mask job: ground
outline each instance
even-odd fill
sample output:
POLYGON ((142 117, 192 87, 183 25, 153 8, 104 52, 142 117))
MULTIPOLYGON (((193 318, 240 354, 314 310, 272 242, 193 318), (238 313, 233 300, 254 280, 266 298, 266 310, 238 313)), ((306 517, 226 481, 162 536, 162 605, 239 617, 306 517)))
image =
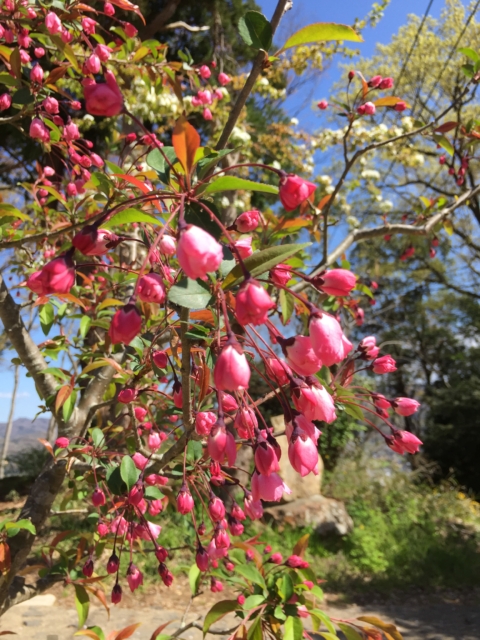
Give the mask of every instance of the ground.
MULTIPOLYGON (((374 615, 396 624, 406 640, 478 640, 480 636, 480 590, 465 592, 447 592, 426 595, 421 593, 385 598, 366 597, 347 600, 339 595, 327 594, 324 609, 331 617, 348 619, 363 615, 374 615)), ((186 578, 178 577, 170 589, 160 586, 137 595, 126 594, 122 604, 112 609, 110 622, 104 608, 100 605, 91 607, 88 625, 100 625, 105 631, 118 630, 128 625, 140 622, 140 626, 131 637, 138 640, 150 640, 153 632, 163 623, 172 621, 163 633, 172 632, 178 628, 189 602, 190 590, 186 578)), ((7 630, 15 632, 23 640, 71 640, 77 629, 77 616, 71 591, 59 585, 51 593, 10 609, 0 620, 0 632, 7 630)), ((185 619, 187 623, 202 618, 213 603, 218 600, 218 596, 207 591, 194 600, 185 619)), ((186 640, 201 640, 201 630, 189 629, 181 635, 186 640)), ((232 626, 232 620, 227 618, 214 626, 220 629, 232 626)), ((233 596, 226 591, 225 597, 233 596)))

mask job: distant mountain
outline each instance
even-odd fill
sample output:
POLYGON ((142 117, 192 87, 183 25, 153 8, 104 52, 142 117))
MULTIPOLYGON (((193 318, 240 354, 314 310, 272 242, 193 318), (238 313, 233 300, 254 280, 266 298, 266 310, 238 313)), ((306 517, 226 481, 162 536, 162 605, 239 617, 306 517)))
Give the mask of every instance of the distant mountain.
MULTIPOLYGON (((46 437, 49 422, 48 418, 39 417, 33 423, 31 419, 25 418, 19 418, 14 420, 7 457, 33 449, 40 449, 42 446, 38 439, 46 437)), ((6 422, 0 423, 0 447, 3 447, 3 443, 6 427, 6 422)), ((9 471, 7 466, 7 475, 9 475, 9 471)), ((15 471, 11 467, 10 472, 15 471)))

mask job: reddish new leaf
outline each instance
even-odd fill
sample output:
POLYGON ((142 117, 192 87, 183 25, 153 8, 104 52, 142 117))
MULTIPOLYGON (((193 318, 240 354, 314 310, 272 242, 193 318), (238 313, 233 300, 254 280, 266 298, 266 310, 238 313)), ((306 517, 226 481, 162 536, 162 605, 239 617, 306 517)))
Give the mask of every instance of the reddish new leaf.
POLYGON ((73 390, 70 385, 63 385, 57 393, 55 404, 55 409, 57 413, 59 410, 70 396, 73 390))
POLYGON ((10 550, 9 545, 5 542, 0 542, 0 573, 6 573, 10 570, 11 562, 10 550))
POLYGON ((293 555, 297 555, 303 558, 306 551, 308 547, 309 539, 309 534, 306 534, 300 538, 296 543, 293 549, 292 553, 293 555))
POLYGON ((172 134, 172 141, 177 157, 188 175, 190 174, 193 166, 196 152, 200 146, 200 136, 193 126, 188 122, 183 114, 177 121, 172 134))
POLYGON ((145 20, 138 6, 132 3, 128 0, 109 0, 112 4, 126 11, 131 11, 138 15, 145 25, 145 20))
POLYGON ((115 636, 114 640, 125 640, 130 637, 132 636, 135 631, 141 624, 142 623, 135 623, 137 624, 130 625, 122 630, 115 636))
POLYGON ((52 456, 54 456, 53 448, 51 444, 46 440, 41 438, 38 438, 39 442, 43 445, 52 456))
POLYGON ((457 127, 459 123, 455 121, 449 121, 444 123, 435 129, 434 131, 438 133, 446 133, 456 128, 458 128, 457 127))
POLYGON ((404 102, 407 108, 410 108, 410 106, 406 101, 401 98, 392 96, 388 96, 386 97, 380 98, 377 100, 373 101, 373 104, 378 107, 385 106, 393 107, 400 102, 404 102))
POLYGON ((159 626, 153 633, 150 639, 151 640, 156 640, 157 636, 173 621, 171 620, 159 626))

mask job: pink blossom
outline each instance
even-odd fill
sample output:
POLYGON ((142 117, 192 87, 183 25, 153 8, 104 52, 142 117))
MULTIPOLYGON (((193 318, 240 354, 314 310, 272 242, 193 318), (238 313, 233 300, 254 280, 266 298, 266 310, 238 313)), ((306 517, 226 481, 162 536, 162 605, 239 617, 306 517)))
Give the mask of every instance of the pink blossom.
POLYGON ((106 501, 105 495, 103 491, 103 490, 98 487, 96 487, 92 494, 92 502, 95 507, 99 507, 105 505, 106 501))
POLYGON ((134 414, 136 419, 141 422, 144 420, 147 414, 148 413, 146 408, 142 407, 135 407, 134 410, 134 414))
POLYGON ((63 132, 63 136, 67 142, 75 141, 80 138, 80 133, 78 127, 75 123, 71 122, 64 127, 63 132))
POLYGON ((118 571, 119 565, 119 560, 118 556, 114 553, 110 557, 107 563, 107 568, 106 566, 107 572, 109 575, 114 574, 118 571))
POLYGON ((224 518, 226 513, 225 506, 222 500, 215 496, 209 501, 208 510, 211 518, 216 522, 220 522, 224 518))
POLYGON ((211 71, 207 65, 202 65, 199 69, 199 73, 202 78, 202 79, 206 79, 210 78, 211 74, 211 71))
POLYGON ((118 395, 118 401, 122 403, 127 404, 134 401, 138 395, 138 391, 136 389, 130 388, 125 388, 120 391, 118 395))
POLYGON ((249 407, 243 407, 239 409, 235 417, 234 426, 238 433, 239 437, 246 439, 253 437, 254 430, 258 427, 258 422, 255 413, 253 409, 249 407))
POLYGON ((96 23, 96 21, 90 18, 86 17, 84 18, 83 18, 81 23, 84 31, 87 35, 91 35, 95 33, 96 23))
POLYGON ((112 50, 111 48, 105 45, 101 44, 97 44, 94 50, 95 54, 98 58, 100 61, 104 62, 108 61, 111 56, 112 50))
POLYGON ((378 355, 379 351, 379 347, 376 346, 376 338, 373 336, 368 336, 362 340, 359 344, 359 349, 362 353, 363 357, 368 360, 375 359, 378 355))
POLYGON ((121 601, 122 597, 122 589, 120 584, 116 583, 113 588, 111 594, 111 600, 112 604, 117 604, 121 601))
POLYGON ((234 225, 237 231, 241 233, 247 233, 253 231, 258 227, 260 219, 260 212, 255 209, 253 210, 245 211, 236 218, 234 225))
POLYGON ((268 476, 260 474, 255 471, 253 474, 251 484, 253 501, 264 500, 268 502, 277 502, 281 500, 283 493, 289 494, 292 492, 277 473, 272 473, 268 476))
POLYGON ((36 117, 32 119, 29 130, 29 134, 31 138, 40 140, 43 142, 48 143, 50 140, 50 134, 49 130, 46 126, 41 119, 36 117))
POLYGON ((302 413, 309 421, 318 420, 324 421, 329 424, 336 420, 335 405, 332 397, 322 385, 313 383, 315 384, 296 386, 293 391, 292 396, 293 402, 298 411, 302 413))
POLYGON ((225 86, 231 82, 231 78, 225 73, 221 72, 218 76, 218 82, 223 86, 225 86))
POLYGON ((279 195, 282 204, 286 211, 292 211, 309 198, 316 189, 316 185, 305 180, 293 174, 290 174, 281 178, 280 183, 279 195))
POLYGON ((372 367, 374 373, 378 374, 382 374, 391 373, 397 370, 396 367, 396 363, 394 359, 389 355, 385 355, 374 360, 372 367))
POLYGON ((109 2, 105 2, 104 7, 104 11, 105 15, 112 17, 115 13, 115 9, 113 5, 109 2))
POLYGON ((145 469, 148 463, 148 458, 147 458, 137 451, 133 456, 131 456, 134 463, 137 468, 138 469, 142 471, 145 469))
POLYGON ((213 272, 217 270, 223 259, 223 250, 221 245, 208 233, 199 227, 193 225, 189 225, 180 234, 177 249, 177 255, 179 263, 187 276, 193 279, 201 278, 205 280, 208 272, 213 272))
POLYGON ((249 237, 244 237, 234 242, 233 245, 234 249, 236 250, 235 253, 238 253, 241 259, 245 259, 252 255, 253 251, 251 244, 252 244, 252 237, 248 236, 249 237))
POLYGON ((395 104, 394 109, 394 110, 400 112, 406 109, 407 107, 407 106, 406 102, 402 101, 399 101, 395 104))
POLYGON ((356 282, 356 276, 351 271, 344 269, 331 269, 315 279, 314 284, 320 289, 329 295, 336 296, 346 296, 355 288, 356 282))
POLYGON ((84 89, 86 111, 92 115, 109 117, 117 115, 123 110, 123 96, 118 86, 115 76, 111 71, 106 71, 105 76, 106 83, 100 84, 87 79, 82 82, 84 89))
POLYGON ((225 412, 231 412, 235 411, 239 408, 238 404, 236 400, 231 394, 225 393, 221 393, 222 403, 222 407, 225 412))
POLYGON ((289 460, 293 468, 303 477, 312 472, 318 476, 318 451, 315 443, 305 432, 300 429, 295 429, 289 444, 288 453, 289 460))
POLYGON ((267 312, 276 306, 267 292, 260 283, 252 279, 250 279, 243 283, 236 297, 236 304, 235 313, 238 321, 244 326, 248 324, 258 325, 263 324, 267 321, 267 312))
POLYGON ((69 439, 65 437, 60 437, 56 439, 55 444, 58 448, 63 449, 68 448, 69 444, 69 439))
POLYGON ((177 249, 177 245, 175 240, 172 236, 164 235, 161 239, 159 243, 159 249, 162 254, 167 256, 171 256, 175 255, 177 249))
POLYGON ((391 403, 384 395, 380 394, 372 394, 373 401, 375 406, 376 407, 380 409, 387 410, 391 408, 391 403))
POLYGON ((168 358, 166 352, 161 350, 155 350, 152 354, 152 359, 154 363, 157 367, 161 369, 165 369, 167 367, 168 363, 168 358))
POLYGON ((193 509, 194 505, 194 501, 192 496, 186 485, 183 485, 177 497, 176 501, 177 505, 177 509, 180 514, 185 515, 193 509))
POLYGON ((381 82, 377 87, 381 90, 389 89, 393 87, 394 83, 394 79, 391 77, 385 77, 387 78, 383 78, 381 82))
POLYGON ((99 74, 101 67, 101 61, 99 57, 95 52, 89 56, 85 62, 85 68, 88 73, 95 74, 99 74))
POLYGON ((404 397, 397 397, 392 403, 395 412, 399 415, 404 416, 408 416, 413 415, 417 411, 420 406, 419 402, 413 399, 404 397))
POLYGON ((42 47, 36 47, 34 50, 34 54, 36 58, 40 58, 44 56, 45 54, 45 49, 42 47))
POLYGON ((72 260, 67 254, 54 259, 46 264, 39 273, 33 274, 27 281, 27 287, 32 285, 37 288, 37 293, 41 287, 42 295, 57 293, 55 294, 69 293, 75 282, 75 266, 72 260))
POLYGON ((244 389, 248 389, 251 371, 246 358, 238 343, 233 344, 228 344, 222 351, 217 359, 214 369, 214 377, 215 385, 218 390, 223 390, 238 391, 244 389))
POLYGON ((43 100, 42 105, 47 112, 48 113, 52 115, 58 114, 59 112, 59 105, 58 100, 50 96, 43 100))
POLYGON ((294 338, 286 340, 286 346, 284 350, 286 357, 288 363, 292 369, 301 375, 313 375, 319 371, 322 366, 322 362, 313 349, 310 337, 299 335, 294 338))
POLYGON ((284 264, 278 264, 277 266, 270 270, 269 275, 271 280, 276 284, 281 286, 285 286, 292 278, 292 274, 288 265, 284 264))
POLYGON ((317 105, 320 110, 324 110, 328 108, 328 101, 323 99, 317 103, 317 105))
POLYGON ((45 25, 50 34, 53 35, 57 34, 61 31, 62 27, 62 23, 59 17, 53 12, 49 11, 46 15, 45 20, 45 25))
POLYGON ((373 76, 369 82, 368 80, 368 86, 372 88, 376 88, 379 87, 383 79, 381 75, 375 75, 377 76, 373 76))
POLYGON ((136 590, 140 586, 143 584, 143 575, 141 571, 131 562, 127 570, 127 581, 132 592, 136 590))
POLYGON ((164 302, 166 295, 165 287, 161 276, 155 273, 150 273, 142 276, 139 281, 137 291, 139 299, 145 302, 151 302, 161 304, 164 302))
POLYGON ((341 362, 349 353, 353 347, 352 343, 346 338, 337 319, 328 314, 324 313, 320 316, 311 316, 309 328, 313 349, 320 360, 328 367, 341 362))
POLYGON ((204 547, 200 546, 197 550, 196 557, 196 564, 199 570, 203 572, 208 571, 209 565, 209 556, 204 547))
POLYGON ((4 93, 0 95, 0 111, 4 111, 10 108, 10 107, 12 103, 12 99, 9 93, 4 93))
POLYGON ((140 314, 134 304, 128 304, 116 311, 112 319, 108 333, 112 344, 128 344, 140 333, 142 322, 140 314))
POLYGON ((244 507, 246 515, 253 521, 259 519, 263 517, 263 506, 260 500, 254 500, 253 496, 250 492, 244 499, 244 507))
POLYGON ((75 235, 72 241, 73 246, 87 256, 99 256, 107 254, 111 248, 108 245, 116 239, 116 235, 111 232, 111 231, 103 229, 97 229, 92 226, 88 225, 75 235))
POLYGON ((123 25, 124 30, 126 34, 129 38, 133 38, 137 35, 138 31, 132 24, 128 22, 124 22, 123 25))
POLYGON ((203 118, 208 121, 210 121, 214 118, 213 117, 211 110, 209 108, 205 108, 203 111, 203 118))
POLYGON ((286 562, 287 566, 291 567, 292 568, 308 568, 309 565, 308 562, 304 561, 300 556, 296 555, 290 555, 286 562))
POLYGON ((148 440, 148 446, 149 450, 153 452, 157 451, 160 447, 162 443, 162 440, 159 433, 157 432, 152 431, 149 433, 148 440))
POLYGON ((264 476, 269 476, 273 473, 278 472, 280 468, 276 452, 273 446, 266 441, 261 440, 255 449, 255 465, 258 472, 264 476))
POLYGON ((405 453, 414 454, 418 452, 419 448, 423 443, 411 432, 399 430, 395 432, 393 436, 390 438, 390 442, 387 441, 388 446, 394 451, 402 455, 405 453))
POLYGON ((195 429, 198 435, 209 435, 213 426, 216 422, 217 418, 216 414, 210 411, 204 412, 198 412, 195 417, 195 429))

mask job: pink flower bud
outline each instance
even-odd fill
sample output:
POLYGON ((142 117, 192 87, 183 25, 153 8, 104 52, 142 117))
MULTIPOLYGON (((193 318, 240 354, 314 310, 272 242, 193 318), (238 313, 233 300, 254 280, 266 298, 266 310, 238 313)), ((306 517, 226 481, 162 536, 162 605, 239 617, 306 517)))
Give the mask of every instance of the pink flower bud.
POLYGON ((105 505, 106 501, 105 495, 103 491, 103 490, 98 487, 97 487, 92 494, 92 502, 95 507, 99 507, 105 505))
POLYGON ((304 561, 300 556, 296 555, 290 555, 286 562, 287 566, 288 566, 292 568, 308 568, 309 566, 308 562, 304 561))
POLYGON ((168 551, 164 548, 162 546, 158 546, 155 552, 155 556, 160 563, 166 562, 165 561, 168 557, 168 551))
POLYGON ((175 255, 177 249, 177 245, 175 240, 172 236, 164 235, 161 239, 159 243, 159 249, 162 254, 167 256, 171 256, 175 255))
POLYGON ((284 351, 288 363, 292 369, 301 375, 313 375, 319 371, 322 366, 322 362, 313 349, 311 339, 308 337, 299 335, 286 341, 284 351))
POLYGON ((269 561, 273 563, 278 565, 282 563, 283 562, 283 558, 282 554, 277 552, 278 553, 274 553, 270 556, 269 561))
POLYGON ((161 369, 165 369, 167 367, 168 363, 168 358, 166 352, 161 350, 157 350, 152 353, 152 359, 154 363, 157 367, 161 369))
POLYGON ((85 68, 88 73, 94 74, 98 74, 101 68, 101 62, 99 57, 95 52, 89 56, 85 62, 85 68))
POLYGON ((376 88, 379 87, 382 82, 383 78, 381 77, 383 76, 377 75, 373 77, 372 78, 368 83, 368 86, 372 88, 376 88))
POLYGON ((375 105, 371 102, 366 102, 363 106, 362 104, 363 109, 363 113, 366 115, 374 115, 376 111, 376 109, 375 105))
POLYGON ((303 477, 312 472, 318 476, 318 452, 317 447, 313 440, 301 429, 295 428, 289 443, 288 454, 289 460, 293 468, 303 477))
POLYGON ((313 281, 314 286, 320 289, 329 295, 336 296, 347 296, 354 288, 356 284, 356 276, 351 271, 344 269, 332 269, 314 278, 313 281))
POLYGON ((194 505, 194 501, 192 496, 186 485, 183 485, 177 497, 176 501, 177 505, 177 509, 180 514, 185 515, 193 509, 194 505))
POLYGON ((214 379, 217 390, 223 390, 238 391, 244 389, 248 389, 251 371, 246 358, 240 346, 236 343, 227 345, 220 354, 215 364, 214 371, 214 379))
POLYGON ((61 38, 63 42, 67 44, 71 42, 73 39, 73 34, 65 28, 63 28, 61 32, 61 38))
POLYGON ((167 477, 156 474, 149 474, 145 479, 146 484, 150 486, 164 486, 168 483, 168 479, 167 477))
POLYGON ((226 512, 224 504, 222 500, 217 497, 213 497, 209 502, 208 509, 211 519, 216 522, 220 522, 225 516, 226 512))
POLYGON ((148 412, 146 411, 148 410, 143 407, 135 407, 134 410, 134 414, 136 419, 141 422, 144 420, 148 412))
POLYGON ((293 174, 290 174, 281 178, 280 183, 279 196, 282 204, 286 211, 292 211, 309 198, 316 189, 316 185, 305 180, 293 174))
POLYGON ((183 400, 182 387, 181 383, 177 380, 175 380, 173 388, 173 399, 175 407, 181 409, 183 404, 183 400))
POLYGON ((180 265, 187 276, 193 279, 206 279, 207 273, 216 271, 219 267, 223 259, 223 250, 221 245, 208 233, 199 227, 192 225, 188 225, 185 230, 181 231, 177 249, 177 257, 180 265))
POLYGON ((162 440, 159 433, 155 432, 151 431, 148 437, 148 446, 149 450, 153 452, 157 451, 160 447, 162 443, 162 440))
POLYGON ((224 587, 223 588, 223 583, 217 579, 213 577, 211 579, 210 589, 212 593, 222 592, 224 587))
POLYGON ((254 210, 245 211, 236 218, 234 225, 237 231, 241 233, 247 233, 253 231, 258 227, 260 219, 260 212, 254 209, 254 210))
POLYGON ((123 25, 124 30, 126 34, 129 38, 133 38, 137 35, 138 31, 132 24, 128 22, 124 22, 123 25))
POLYGON ((120 585, 121 584, 116 583, 113 588, 112 591, 111 596, 111 600, 112 604, 117 604, 121 601, 122 597, 122 589, 120 585))
POLYGON ((131 591, 134 592, 137 588, 143 584, 143 575, 141 571, 131 562, 127 570, 127 581, 129 585, 131 591))
POLYGON ((251 244, 253 239, 249 236, 250 237, 244 237, 234 242, 233 246, 235 250, 243 261, 247 258, 252 255, 253 251, 251 244))
POLYGON ((114 552, 110 557, 107 563, 107 573, 111 575, 111 574, 115 574, 118 570, 119 566, 119 559, 118 557, 114 552))
POLYGON ((402 455, 405 453, 414 454, 418 452, 419 448, 423 443, 415 435, 408 431, 399 430, 395 432, 393 436, 390 438, 390 442, 387 442, 388 446, 394 451, 402 455))
POLYGON ((294 404, 298 411, 302 413, 308 421, 320 420, 329 424, 336 420, 335 405, 332 397, 324 387, 312 380, 313 384, 297 386, 293 389, 292 398, 294 404))
POLYGON ((264 500, 268 502, 277 502, 281 500, 284 493, 291 494, 291 491, 281 478, 277 473, 272 473, 268 476, 260 474, 255 471, 253 474, 251 484, 253 499, 255 501, 260 500, 264 500))
POLYGON ((327 100, 322 100, 318 102, 317 105, 320 110, 324 110, 328 108, 329 105, 327 100))
POLYGON ((112 50, 111 48, 105 45, 101 44, 97 44, 94 50, 95 53, 98 58, 101 62, 105 62, 109 60, 111 56, 112 50))
POLYGON ((103 229, 97 229, 89 224, 74 236, 72 242, 73 246, 86 256, 99 256, 107 254, 111 248, 108 245, 114 241, 117 237, 111 231, 103 229))
POLYGON ((88 113, 92 115, 109 117, 117 115, 123 110, 123 96, 118 86, 115 76, 110 70, 105 73, 105 83, 99 84, 88 79, 83 81, 85 101, 85 107, 88 113))
POLYGON ((174 577, 173 579, 173 574, 169 571, 167 567, 164 563, 160 563, 158 568, 158 572, 165 586, 169 587, 173 583, 174 577))
POLYGON ((403 101, 398 101, 394 107, 394 110, 400 112, 404 111, 407 108, 407 104, 403 101))
POLYGON ((224 96, 222 89, 218 89, 218 88, 213 91, 213 97, 219 100, 223 100, 224 96))
POLYGON ((198 435, 209 435, 213 426, 217 422, 217 417, 211 410, 206 412, 198 412, 195 417, 195 430, 198 435))
POLYGON ((272 378, 279 386, 283 386, 289 382, 289 378, 292 374, 291 370, 287 363, 280 359, 271 357, 267 359, 265 365, 266 372, 268 376, 272 378))
POLYGON ((231 82, 231 78, 225 73, 221 72, 218 76, 218 82, 223 86, 225 86, 231 82))
POLYGON ((45 49, 42 47, 36 47, 34 50, 34 54, 36 58, 42 58, 45 54, 45 49))
POLYGON ((221 526, 217 525, 214 536, 215 544, 217 549, 228 549, 230 546, 230 539, 228 534, 225 529, 221 526))
POLYGON ((352 343, 345 336, 338 320, 329 314, 324 313, 320 316, 311 316, 309 328, 312 346, 316 354, 323 364, 329 367, 342 361, 349 354, 353 347, 352 343))
POLYGON ((239 536, 243 534, 244 532, 244 525, 240 522, 232 518, 229 518, 229 524, 228 522, 229 530, 230 534, 233 536, 239 536))
POLYGON ((54 98, 49 96, 50 97, 45 98, 42 103, 43 108, 51 115, 55 115, 59 113, 59 105, 58 100, 54 98))
POLYGON ((96 25, 96 21, 90 18, 86 17, 84 18, 83 18, 81 23, 84 31, 86 35, 91 35, 95 33, 96 25))
POLYGON ((161 276, 155 273, 150 273, 142 276, 139 281, 137 291, 139 299, 144 302, 151 302, 161 304, 165 301, 166 293, 165 288, 161 276))
POLYGON ((269 275, 271 280, 276 284, 282 286, 286 286, 287 284, 292 278, 292 274, 288 265, 284 264, 278 264, 277 266, 270 270, 269 275))
POLYGON ((197 550, 196 557, 196 564, 198 568, 202 573, 208 571, 209 565, 209 557, 204 547, 200 546, 197 550))
POLYGON ((392 403, 395 412, 399 415, 404 416, 408 416, 413 415, 417 411, 420 406, 420 403, 414 399, 402 397, 397 397, 392 403))
POLYGON ((243 606, 245 602, 246 599, 244 595, 242 594, 241 594, 237 597, 237 601, 240 606, 243 606))
POLYGON ((384 77, 378 86, 379 90, 384 90, 392 88, 394 84, 394 79, 391 77, 386 77, 385 79, 384 77))
POLYGON ((93 561, 90 557, 85 563, 82 569, 82 572, 85 577, 89 578, 92 576, 94 569, 94 565, 93 561))
POLYGON ((142 322, 141 316, 134 304, 128 304, 116 311, 112 319, 108 333, 112 344, 118 344, 122 343, 127 345, 140 333, 142 322))
POLYGON ((115 9, 113 5, 109 2, 105 2, 104 7, 104 11, 105 15, 112 17, 115 13, 115 9))
POLYGON ((245 512, 248 517, 252 520, 257 520, 263 517, 263 508, 262 504, 260 500, 254 500, 252 494, 245 497, 244 504, 245 512))
POLYGON ((276 306, 263 286, 252 278, 243 283, 236 297, 236 305, 235 312, 237 319, 242 326, 249 324, 257 325, 264 324, 267 320, 268 311, 276 306))
POLYGON ((60 437, 56 439, 55 444, 57 448, 63 449, 68 448, 69 444, 69 439, 65 437, 60 437))
POLYGON ((97 532, 100 537, 104 537, 108 534, 109 530, 108 526, 104 523, 99 523, 97 526, 97 532))
POLYGON ((62 27, 62 23, 58 16, 54 12, 50 11, 46 14, 45 21, 45 25, 50 34, 53 35, 57 34, 61 31, 62 27))
POLYGON ((210 78, 211 74, 211 71, 207 65, 203 65, 199 68, 199 72, 200 76, 204 79, 206 79, 210 78))
POLYGON ((254 431, 258 426, 258 422, 255 413, 253 409, 249 407, 246 407, 239 409, 235 417, 234 426, 238 433, 239 437, 246 439, 253 438, 254 431))
POLYGON ((50 140, 50 134, 49 130, 40 118, 33 118, 33 119, 30 125, 29 132, 30 137, 34 139, 38 139, 47 144, 50 140))
MULTIPOLYGON (((48 294, 57 293, 55 294, 69 293, 75 282, 75 266, 72 260, 67 254, 56 258, 44 266, 37 277, 43 289, 43 295, 48 294)), ((28 287, 30 278, 27 282, 28 287)))
POLYGON ((25 65, 29 63, 31 60, 31 58, 27 51, 23 49, 21 49, 20 52, 20 58, 21 64, 25 65))
POLYGON ((207 445, 208 453, 213 460, 219 463, 223 463, 226 457, 230 467, 234 465, 236 457, 236 448, 235 441, 232 435, 226 431, 225 425, 218 422, 213 427, 208 438, 207 445))
POLYGON ((379 347, 376 346, 376 338, 373 336, 369 336, 361 340, 359 344, 359 349, 362 353, 364 359, 370 360, 371 359, 375 359, 378 355, 379 351, 379 347))
POLYGON ((278 472, 280 468, 276 452, 273 446, 266 441, 262 441, 255 447, 255 466, 258 472, 264 476, 269 476, 273 473, 278 472))
POLYGON ((0 95, 0 111, 4 111, 10 108, 10 107, 12 103, 12 99, 9 93, 4 93, 0 95))
POLYGON ((386 355, 376 359, 373 363, 372 367, 374 373, 378 374, 382 374, 391 373, 397 370, 396 367, 396 362, 390 355, 386 355))
POLYGON ((227 393, 223 393, 221 394, 222 400, 222 405, 223 411, 227 412, 232 412, 238 410, 239 407, 237 402, 233 396, 227 393))
POLYGON ((118 401, 122 403, 127 404, 134 401, 137 398, 138 394, 137 390, 132 388, 125 388, 120 391, 118 395, 118 401))
POLYGON ((205 108, 203 111, 203 118, 208 121, 210 121, 214 118, 213 117, 211 110, 209 108, 205 108))

